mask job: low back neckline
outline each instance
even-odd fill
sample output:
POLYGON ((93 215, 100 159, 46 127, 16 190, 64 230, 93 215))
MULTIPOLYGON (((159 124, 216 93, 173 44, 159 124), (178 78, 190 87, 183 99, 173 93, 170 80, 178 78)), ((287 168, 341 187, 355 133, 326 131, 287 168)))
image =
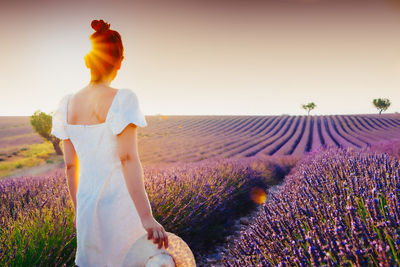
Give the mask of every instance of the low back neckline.
POLYGON ((113 99, 109 108, 107 112, 106 118, 104 122, 95 124, 69 124, 68 121, 68 108, 70 99, 73 94, 71 94, 68 96, 66 105, 65 110, 65 124, 68 126, 73 126, 90 127, 101 126, 106 124, 107 123, 111 108, 112 108, 115 102, 117 97, 121 90, 122 89, 117 89, 117 91, 113 98, 113 99))

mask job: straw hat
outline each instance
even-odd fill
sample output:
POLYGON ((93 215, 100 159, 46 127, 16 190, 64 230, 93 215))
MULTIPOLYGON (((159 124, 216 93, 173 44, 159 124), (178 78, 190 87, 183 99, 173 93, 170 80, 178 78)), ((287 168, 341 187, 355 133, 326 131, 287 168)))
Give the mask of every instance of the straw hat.
POLYGON ((147 240, 147 232, 143 235, 132 244, 125 257, 123 262, 122 267, 196 267, 194 256, 188 245, 181 238, 174 234, 166 231, 168 238, 168 248, 165 249, 164 245, 159 249, 157 244, 153 243, 153 239, 147 240))

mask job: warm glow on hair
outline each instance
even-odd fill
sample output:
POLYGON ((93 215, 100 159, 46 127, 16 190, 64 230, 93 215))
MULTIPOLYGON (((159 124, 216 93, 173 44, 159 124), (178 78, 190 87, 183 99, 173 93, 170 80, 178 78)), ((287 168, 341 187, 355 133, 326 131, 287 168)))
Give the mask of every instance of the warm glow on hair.
POLYGON ((85 59, 92 70, 100 77, 107 75, 115 68, 116 63, 123 59, 123 51, 124 51, 120 34, 118 32, 109 29, 110 24, 105 23, 103 20, 92 20, 92 28, 96 30, 90 37, 92 44, 92 49, 85 57, 85 59))

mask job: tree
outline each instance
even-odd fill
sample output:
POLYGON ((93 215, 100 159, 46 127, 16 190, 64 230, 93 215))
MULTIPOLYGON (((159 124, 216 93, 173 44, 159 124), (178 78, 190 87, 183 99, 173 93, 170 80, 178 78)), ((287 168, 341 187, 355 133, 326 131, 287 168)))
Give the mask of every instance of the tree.
POLYGON ((386 111, 389 107, 391 104, 390 100, 386 98, 379 98, 377 99, 373 99, 373 105, 379 110, 379 114, 381 114, 382 111, 386 111))
POLYGON ((311 102, 307 104, 302 104, 302 108, 308 111, 308 116, 310 112, 310 111, 314 109, 316 106, 317 105, 313 102, 311 102))
POLYGON ((34 113, 30 118, 30 122, 34 130, 43 138, 51 142, 55 150, 57 155, 63 155, 62 151, 60 147, 60 143, 61 139, 58 138, 51 134, 52 122, 52 116, 38 110, 34 112, 34 113))

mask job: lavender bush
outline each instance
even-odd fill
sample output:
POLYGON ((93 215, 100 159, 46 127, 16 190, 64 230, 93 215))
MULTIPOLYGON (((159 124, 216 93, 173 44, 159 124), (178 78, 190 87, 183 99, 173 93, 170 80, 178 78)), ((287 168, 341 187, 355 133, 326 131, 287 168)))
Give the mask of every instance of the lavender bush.
MULTIPOLYGON (((151 204, 155 218, 164 226, 167 231, 173 232, 182 237, 190 246, 195 253, 211 248, 213 243, 223 239, 234 217, 249 210, 253 204, 248 195, 249 191, 256 185, 265 189, 270 185, 279 182, 297 161, 289 158, 285 160, 253 157, 246 159, 216 159, 195 163, 189 163, 167 164, 162 167, 151 166, 144 168, 145 185, 151 204)), ((76 247, 75 230, 73 226, 74 211, 67 187, 63 170, 59 170, 52 175, 43 177, 25 177, 9 179, 0 181, 0 266, 67 266, 73 266, 76 247)))
POLYGON ((230 254, 222 258, 226 266, 329 266, 379 266, 399 266, 400 238, 399 239, 400 223, 400 161, 386 153, 330 147, 306 156, 285 180, 282 188, 271 194, 263 210, 251 226, 245 231, 241 232, 241 237, 237 243, 229 245, 230 254))
POLYGON ((384 153, 400 158, 400 139, 395 139, 393 140, 383 140, 373 143, 370 148, 371 151, 378 151, 384 153))
POLYGON ((0 225, 0 266, 42 266, 46 265, 57 266, 61 266, 65 263, 72 267, 76 246, 75 233, 73 227, 73 210, 72 201, 69 200, 68 190, 64 180, 64 174, 59 171, 50 176, 44 177, 25 177, 3 180, 0 181, 0 212, 1 216, 0 225))

